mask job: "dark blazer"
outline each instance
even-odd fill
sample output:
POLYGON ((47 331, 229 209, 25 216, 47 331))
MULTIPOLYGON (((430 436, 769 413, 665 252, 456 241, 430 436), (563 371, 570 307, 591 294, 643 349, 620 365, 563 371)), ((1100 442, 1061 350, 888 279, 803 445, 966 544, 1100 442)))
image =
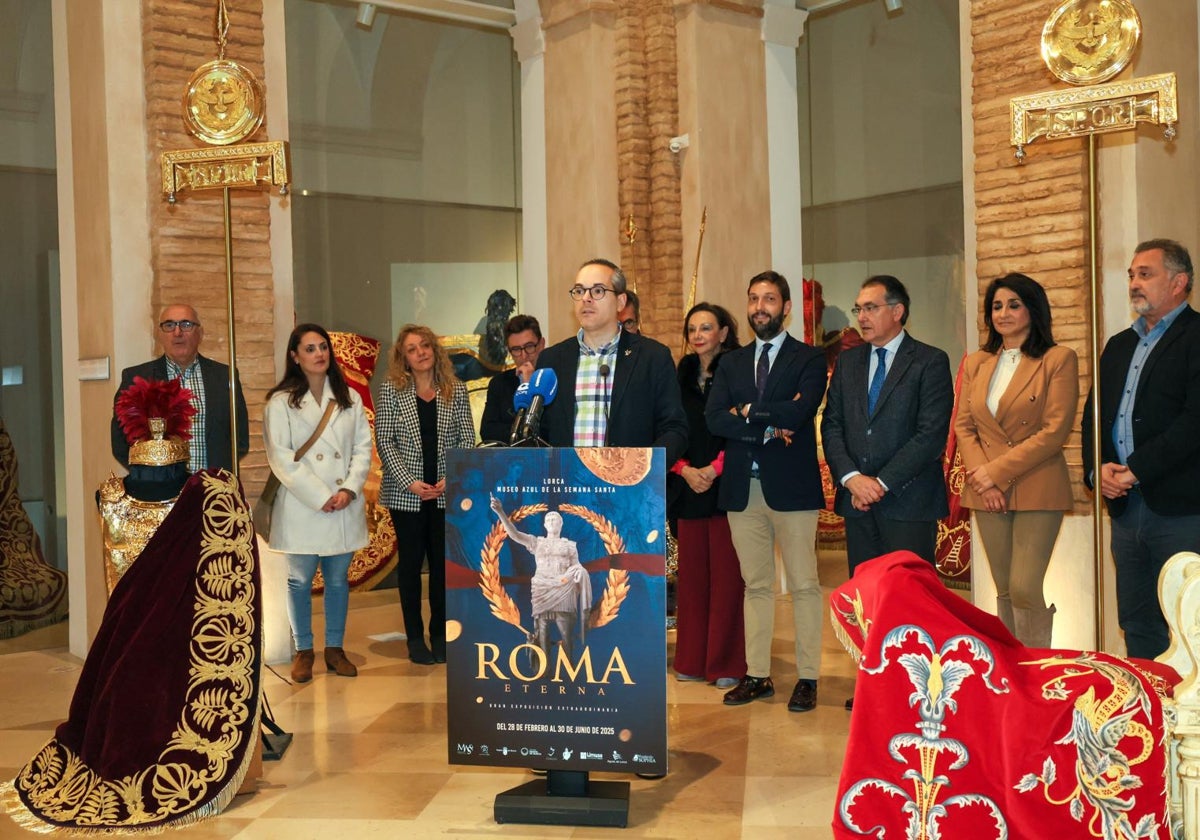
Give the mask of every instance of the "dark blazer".
MULTIPOLYGON (((678 378, 683 405, 689 426, 689 443, 682 460, 692 467, 701 468, 710 465, 724 449, 725 441, 709 432, 705 417, 707 397, 712 387, 712 377, 708 378, 703 389, 699 382, 700 357, 690 352, 679 361, 678 378)), ((721 477, 717 478, 712 487, 703 493, 694 492, 682 476, 668 471, 667 486, 668 518, 673 519, 703 519, 717 515, 721 477)), ((714 359, 714 367, 720 364, 723 354, 714 359)), ((674 465, 668 463, 668 470, 674 465)))
POLYGON ((485 441, 497 441, 508 443, 511 433, 511 428, 515 415, 513 400, 519 381, 516 370, 512 369, 492 376, 488 384, 485 407, 480 422, 480 440, 485 441))
MULTIPOLYGON (((673 359, 667 347, 650 338, 622 331, 618 345, 608 422, 608 445, 618 447, 665 447, 668 467, 682 456, 687 447, 688 427, 682 405, 673 359)), ((538 368, 549 368, 555 371, 558 382, 557 397, 544 410, 540 435, 553 447, 574 447, 575 391, 579 354, 578 338, 573 336, 546 349, 539 355, 538 368)))
MULTIPOLYGON (((207 468, 233 469, 231 456, 230 411, 228 391, 229 377, 228 366, 200 355, 199 359, 204 390, 207 468)), ((164 380, 168 379, 166 355, 145 363, 124 369, 119 387, 113 402, 139 376, 148 380, 164 380)), ((239 377, 236 382, 238 453, 239 461, 249 450, 248 413, 239 377)), ((114 412, 111 424, 111 446, 113 456, 127 469, 129 445, 114 412)))
POLYGON ((752 463, 758 463, 763 496, 770 508, 777 511, 818 510, 825 506, 817 458, 814 419, 825 393, 826 365, 822 352, 787 335, 771 367, 762 401, 757 401, 755 341, 724 355, 716 372, 705 410, 709 431, 726 439, 724 470, 719 491, 719 506, 725 511, 741 511, 747 509, 752 463), (764 433, 768 425, 794 432, 790 444, 776 437, 763 444, 764 433), (743 403, 751 403, 749 418, 734 415, 729 410, 743 403))
POLYGON ((846 350, 838 358, 832 375, 822 425, 822 447, 836 487, 835 511, 845 518, 865 515, 853 508, 850 494, 839 482, 844 475, 855 470, 880 479, 890 491, 872 509, 884 518, 905 521, 932 521, 949 513, 942 463, 954 399, 952 380, 947 353, 906 335, 898 349, 872 415, 868 416, 867 402, 870 356, 877 349, 869 343, 846 350))
MULTIPOLYGON (((1200 513, 1200 315, 1189 306, 1182 311, 1151 352, 1139 379, 1133 407, 1134 450, 1127 463, 1138 480, 1147 506, 1159 515, 1183 515, 1200 513)), ((1101 356, 1099 370, 1102 462, 1118 462, 1112 431, 1133 352, 1140 339, 1131 327, 1110 338, 1101 356)), ((1082 423, 1085 482, 1093 487, 1091 397, 1089 392, 1082 423)), ((1111 515, 1118 516, 1125 510, 1125 497, 1106 501, 1111 515)))

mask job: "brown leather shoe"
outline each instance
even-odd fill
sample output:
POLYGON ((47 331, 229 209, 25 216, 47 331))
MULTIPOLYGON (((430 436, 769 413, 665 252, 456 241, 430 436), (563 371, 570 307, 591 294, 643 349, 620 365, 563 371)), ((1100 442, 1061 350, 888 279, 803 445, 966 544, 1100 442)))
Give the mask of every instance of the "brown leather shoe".
POLYGON ((788 704, 788 710, 792 712, 805 712, 814 709, 817 704, 817 683, 813 680, 798 680, 788 704))
POLYGON ((773 683, 770 677, 753 677, 748 675, 742 677, 737 686, 724 695, 724 705, 742 705, 757 699, 765 699, 774 695, 773 683))
POLYGON ((338 676, 351 677, 356 677, 358 672, 356 667, 346 656, 343 648, 339 647, 327 647, 324 652, 325 663, 328 671, 336 673, 338 676))
POLYGON ((305 683, 311 681, 314 661, 314 651, 311 649, 297 651, 293 660, 291 672, 291 677, 294 682, 299 683, 305 683))

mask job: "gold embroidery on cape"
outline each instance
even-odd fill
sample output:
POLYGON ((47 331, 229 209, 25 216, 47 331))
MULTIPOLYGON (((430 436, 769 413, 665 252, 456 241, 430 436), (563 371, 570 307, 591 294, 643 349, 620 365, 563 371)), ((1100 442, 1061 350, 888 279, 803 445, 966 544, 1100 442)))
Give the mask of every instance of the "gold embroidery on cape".
POLYGON ((253 567, 250 510, 239 501, 237 479, 225 473, 203 475, 205 495, 200 556, 195 582, 189 680, 185 700, 176 728, 156 763, 122 779, 102 779, 73 752, 53 738, 21 772, 14 782, 42 818, 81 827, 135 827, 171 819, 175 814, 198 819, 209 814, 207 807, 191 814, 185 814, 199 804, 227 794, 225 802, 236 792, 246 768, 245 732, 257 737, 259 705, 254 693, 257 652, 255 645, 253 567), (241 747, 242 762, 236 773, 230 766, 241 747), (179 758, 199 759, 200 771, 179 758), (218 783, 222 791, 210 791, 218 783))
POLYGON ((145 546, 174 506, 175 499, 158 502, 149 502, 137 500, 126 494, 122 478, 111 475, 99 488, 99 505, 102 522, 102 535, 104 550, 105 579, 109 596, 118 582, 144 550, 145 546))
MULTIPOLYGON (((493 616, 518 628, 525 636, 530 634, 522 627, 519 609, 502 584, 499 572, 499 555, 507 534, 502 523, 497 522, 486 537, 481 551, 480 590, 488 602, 493 616)), ((606 587, 599 603, 590 608, 588 628, 604 626, 617 618, 621 605, 628 593, 628 570, 609 568, 606 580, 606 587)), ((565 504, 557 508, 558 512, 577 516, 588 522, 600 537, 608 554, 620 554, 625 552, 625 544, 616 529, 608 519, 581 505, 565 504)), ((542 503, 518 507, 508 516, 514 524, 529 516, 548 511, 548 506, 542 503)))
POLYGON ((1021 664, 1063 669, 1041 686, 1044 699, 1073 703, 1070 730, 1055 743, 1074 745, 1077 755, 1071 768, 1074 784, 1066 795, 1051 795, 1059 776, 1059 767, 1050 755, 1044 756, 1040 773, 1026 773, 1014 788, 1023 794, 1041 788, 1046 802, 1056 806, 1067 805, 1073 818, 1081 822, 1090 811, 1087 823, 1089 834, 1094 837, 1117 838, 1154 836, 1159 826, 1153 814, 1144 814, 1135 827, 1127 816, 1137 801, 1132 792, 1143 784, 1133 769, 1147 760, 1155 750, 1154 738, 1149 728, 1133 718, 1140 714, 1148 721, 1153 716, 1150 695, 1130 670, 1117 664, 1098 660, 1087 652, 1075 657, 1051 657, 1021 664), (1106 678, 1113 689, 1105 698, 1098 698, 1094 684, 1073 699, 1066 683, 1076 677, 1090 677, 1094 674, 1106 678), (1120 748, 1131 740, 1138 751, 1130 757, 1120 748))

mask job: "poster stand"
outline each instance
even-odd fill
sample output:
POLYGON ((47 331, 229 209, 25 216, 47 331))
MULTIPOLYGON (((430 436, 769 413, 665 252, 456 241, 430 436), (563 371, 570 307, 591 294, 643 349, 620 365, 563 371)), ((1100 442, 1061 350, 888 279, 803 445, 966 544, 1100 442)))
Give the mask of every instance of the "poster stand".
POLYGON ((536 779, 505 791, 496 796, 494 806, 494 818, 497 823, 513 822, 527 824, 626 827, 628 822, 630 784, 626 782, 590 780, 588 771, 549 770, 544 779, 536 779))

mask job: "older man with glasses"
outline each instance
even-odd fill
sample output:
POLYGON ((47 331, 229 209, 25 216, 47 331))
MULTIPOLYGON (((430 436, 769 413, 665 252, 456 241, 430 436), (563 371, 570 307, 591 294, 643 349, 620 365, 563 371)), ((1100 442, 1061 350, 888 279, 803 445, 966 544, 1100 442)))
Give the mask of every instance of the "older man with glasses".
POLYGON ((504 335, 508 353, 515 367, 491 378, 488 387, 485 407, 480 424, 480 438, 484 441, 508 442, 515 413, 513 403, 515 392, 520 384, 528 381, 536 367, 539 356, 545 347, 545 343, 538 320, 531 315, 519 314, 509 319, 504 326, 504 335))
MULTIPOLYGON (((182 379, 182 385, 192 393, 197 413, 193 418, 188 467, 191 472, 209 468, 233 469, 230 423, 229 366, 201 356, 198 351, 204 332, 198 313, 191 305, 173 303, 163 309, 158 319, 155 333, 164 354, 158 358, 123 370, 121 383, 114 400, 139 377, 149 380, 182 379)), ((236 382, 238 459, 247 454, 249 442, 248 413, 240 382, 236 382)), ((127 469, 129 445, 114 413, 111 425, 111 446, 114 457, 127 469)))
POLYGON ((557 398, 546 407, 542 422, 542 438, 555 447, 665 447, 668 465, 674 463, 686 450, 688 429, 671 352, 662 343, 624 330, 617 317, 627 302, 626 277, 617 265, 601 258, 585 262, 568 290, 580 328, 577 334, 543 351, 538 360, 538 367, 554 369, 558 380, 557 398))

